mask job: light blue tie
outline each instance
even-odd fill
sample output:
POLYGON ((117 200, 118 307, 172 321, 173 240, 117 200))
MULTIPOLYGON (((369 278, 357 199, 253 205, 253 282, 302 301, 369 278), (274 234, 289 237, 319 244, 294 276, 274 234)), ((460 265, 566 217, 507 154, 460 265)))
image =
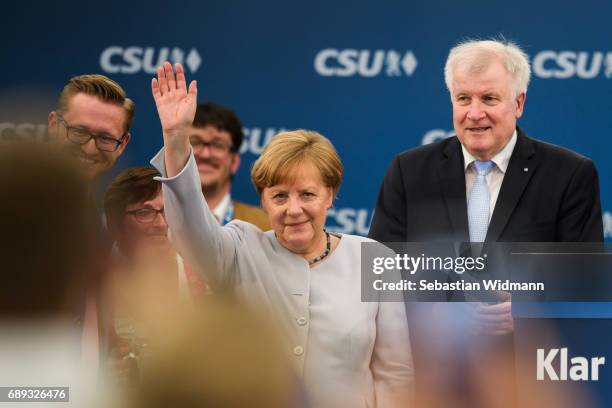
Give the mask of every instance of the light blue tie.
POLYGON ((468 201, 468 211, 469 233, 471 242, 484 242, 488 228, 489 220, 490 195, 488 185, 485 177, 495 164, 491 160, 483 161, 475 160, 474 165, 477 172, 477 176, 468 201))

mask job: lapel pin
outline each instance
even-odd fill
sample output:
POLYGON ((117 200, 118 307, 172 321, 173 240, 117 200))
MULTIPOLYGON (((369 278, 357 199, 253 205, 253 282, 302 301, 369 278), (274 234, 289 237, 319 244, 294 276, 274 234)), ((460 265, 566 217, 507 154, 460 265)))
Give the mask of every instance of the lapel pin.
POLYGON ((526 167, 522 170, 525 172, 528 172, 529 169, 526 167))

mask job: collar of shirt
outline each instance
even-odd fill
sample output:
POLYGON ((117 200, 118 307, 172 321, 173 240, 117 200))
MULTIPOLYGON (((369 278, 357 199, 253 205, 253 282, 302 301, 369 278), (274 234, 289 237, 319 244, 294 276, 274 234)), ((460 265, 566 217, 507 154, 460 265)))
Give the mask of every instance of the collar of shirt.
MULTIPOLYGON (((491 159, 497 167, 504 175, 507 169, 511 155, 516 144, 517 137, 517 133, 516 128, 511 138, 504 148, 499 152, 491 159)), ((464 170, 467 170, 469 165, 473 163, 476 159, 468 152, 466 148, 462 145, 462 151, 464 159, 464 170)))
POLYGON ((231 197, 230 193, 227 193, 221 201, 212 211, 214 215, 220 223, 224 220, 226 214, 231 201, 231 197))

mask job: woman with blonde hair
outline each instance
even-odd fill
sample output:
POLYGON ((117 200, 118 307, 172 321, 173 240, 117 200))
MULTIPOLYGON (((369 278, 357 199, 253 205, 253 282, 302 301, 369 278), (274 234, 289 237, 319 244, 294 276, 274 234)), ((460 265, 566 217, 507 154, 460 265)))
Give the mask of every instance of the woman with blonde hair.
POLYGON ((404 305, 396 302, 361 302, 361 245, 372 240, 356 236, 331 234, 324 229, 326 215, 339 188, 342 176, 342 163, 330 141, 316 132, 300 130, 279 134, 268 144, 252 169, 252 180, 261 198, 262 207, 269 218, 273 230, 264 232, 249 223, 234 221, 223 227, 219 226, 202 196, 198 172, 190 146, 187 131, 195 112, 197 91, 195 80, 187 87, 182 65, 176 63, 176 77, 170 64, 166 62, 152 83, 152 90, 162 125, 164 147, 151 162, 161 172, 166 215, 173 239, 179 251, 189 263, 205 271, 213 289, 228 288, 240 296, 263 303, 274 313, 286 336, 288 353, 314 407, 383 407, 404 406, 412 385, 412 363, 404 305))

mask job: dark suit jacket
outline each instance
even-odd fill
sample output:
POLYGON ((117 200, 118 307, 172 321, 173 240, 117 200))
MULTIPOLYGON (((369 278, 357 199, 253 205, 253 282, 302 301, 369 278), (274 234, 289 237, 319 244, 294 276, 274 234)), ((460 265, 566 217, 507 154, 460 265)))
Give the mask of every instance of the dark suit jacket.
MULTIPOLYGON (((603 231, 597 172, 591 160, 566 149, 530 138, 519 128, 517 141, 504 177, 485 240, 491 242, 599 242, 603 240, 603 231)), ((441 142, 411 149, 396 156, 387 172, 380 190, 370 230, 369 237, 381 242, 469 242, 464 163, 460 142, 455 136, 441 142)), ((431 303, 407 303, 407 307, 418 394, 422 389, 422 384, 432 378, 445 378, 460 382, 470 364, 481 364, 483 360, 467 361, 458 356, 454 364, 447 361, 439 361, 426 333, 427 322, 437 321, 431 303)), ((489 345, 494 355, 512 355, 512 335, 492 339, 489 345)), ((499 391, 511 396, 514 391, 510 385, 508 390, 499 391)), ((462 383, 459 387, 465 390, 470 386, 462 383)))
MULTIPOLYGON (((530 138, 519 127, 517 141, 504 178, 487 233, 486 242, 598 242, 603 240, 603 231, 597 172, 591 160, 566 149, 530 138)), ((460 142, 455 136, 441 142, 415 148, 402 153, 395 157, 386 175, 380 190, 370 230, 369 237, 381 242, 425 242, 434 241, 469 242, 464 164, 460 142)))

